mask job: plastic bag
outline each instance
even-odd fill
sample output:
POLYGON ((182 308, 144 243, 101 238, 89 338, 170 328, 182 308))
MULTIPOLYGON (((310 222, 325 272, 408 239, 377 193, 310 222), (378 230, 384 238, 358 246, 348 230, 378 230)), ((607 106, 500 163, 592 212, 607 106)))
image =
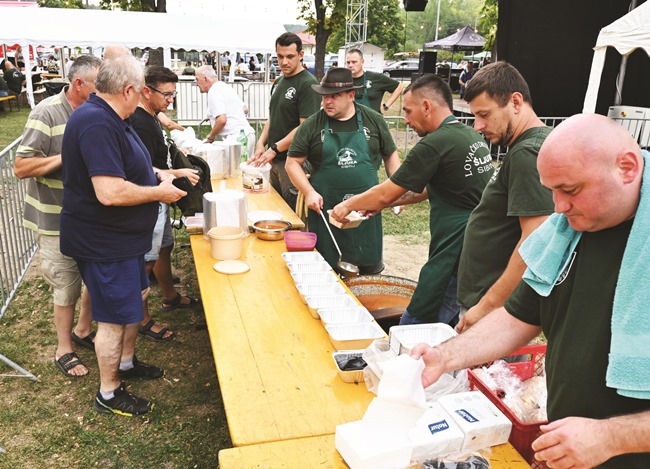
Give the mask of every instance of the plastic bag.
POLYGON ((488 448, 477 452, 465 453, 456 453, 442 457, 437 457, 423 462, 421 466, 422 469, 490 469, 490 464, 491 450, 488 448))

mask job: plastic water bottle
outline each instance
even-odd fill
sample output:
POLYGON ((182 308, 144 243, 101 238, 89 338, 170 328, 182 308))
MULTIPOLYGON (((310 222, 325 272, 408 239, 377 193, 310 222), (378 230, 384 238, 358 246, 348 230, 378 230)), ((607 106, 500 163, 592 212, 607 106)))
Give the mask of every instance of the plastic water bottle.
POLYGON ((241 147, 241 161, 243 162, 247 162, 248 157, 247 150, 248 144, 248 140, 246 135, 244 129, 241 129, 238 137, 237 139, 239 143, 240 141, 241 147))

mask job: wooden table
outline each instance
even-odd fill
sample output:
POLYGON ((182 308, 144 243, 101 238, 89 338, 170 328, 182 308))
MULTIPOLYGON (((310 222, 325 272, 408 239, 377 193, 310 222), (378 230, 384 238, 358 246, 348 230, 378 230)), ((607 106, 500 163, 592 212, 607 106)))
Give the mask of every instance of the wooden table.
MULTIPOLYGON (((278 192, 271 185, 267 193, 257 193, 247 192, 248 212, 257 211, 275 211, 282 213, 282 219, 291 222, 294 229, 303 229, 306 225, 287 204, 278 192)), ((241 177, 238 178, 216 179, 211 180, 213 191, 219 191, 222 183, 225 182, 226 188, 229 189, 242 190, 243 187, 241 177)))
POLYGON ((214 272, 209 243, 200 235, 191 236, 191 242, 202 299, 222 396, 233 444, 237 446, 332 434, 338 424, 361 419, 374 395, 367 390, 365 384, 348 384, 339 379, 331 353, 335 351, 323 326, 311 316, 306 305, 302 303, 281 254, 287 249, 283 241, 262 241, 252 234, 244 239, 242 260, 250 265, 250 271, 244 274, 229 276, 214 272))
POLYGON ((62 75, 54 73, 41 73, 41 77, 44 79, 49 79, 62 78, 62 75))
MULTIPOLYGON (((310 468, 349 469, 335 448, 334 441, 334 434, 325 436, 276 442, 221 450, 219 454, 219 468, 224 469, 267 468, 279 469, 310 468)), ((493 447, 490 460, 492 469, 530 469, 530 467, 513 447, 509 443, 493 447)))

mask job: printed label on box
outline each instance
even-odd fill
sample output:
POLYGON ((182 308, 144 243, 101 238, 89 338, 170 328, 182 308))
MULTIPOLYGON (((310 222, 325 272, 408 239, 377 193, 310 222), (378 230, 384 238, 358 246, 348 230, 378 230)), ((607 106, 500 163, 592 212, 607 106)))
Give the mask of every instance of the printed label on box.
POLYGON ((464 409, 457 409, 455 412, 466 421, 470 423, 474 423, 480 421, 476 418, 466 410, 464 409))
POLYGON ((428 425, 429 431, 430 431, 432 435, 439 432, 444 431, 449 429, 449 425, 447 421, 446 420, 442 420, 442 421, 432 423, 428 425))

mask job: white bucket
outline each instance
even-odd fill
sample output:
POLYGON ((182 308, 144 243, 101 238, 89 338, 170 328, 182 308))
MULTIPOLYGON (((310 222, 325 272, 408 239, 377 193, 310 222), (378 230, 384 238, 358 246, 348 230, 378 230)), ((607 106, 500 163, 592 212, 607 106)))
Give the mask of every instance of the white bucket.
POLYGON ((242 239, 244 235, 240 227, 224 226, 212 227, 208 232, 208 236, 211 244, 211 255, 214 259, 221 260, 233 260, 241 257, 242 247, 242 239))
POLYGON ((242 178, 243 190, 247 192, 252 192, 263 193, 269 191, 270 177, 271 165, 267 163, 263 166, 259 167, 253 166, 246 163, 241 163, 240 167, 242 171, 242 178))

